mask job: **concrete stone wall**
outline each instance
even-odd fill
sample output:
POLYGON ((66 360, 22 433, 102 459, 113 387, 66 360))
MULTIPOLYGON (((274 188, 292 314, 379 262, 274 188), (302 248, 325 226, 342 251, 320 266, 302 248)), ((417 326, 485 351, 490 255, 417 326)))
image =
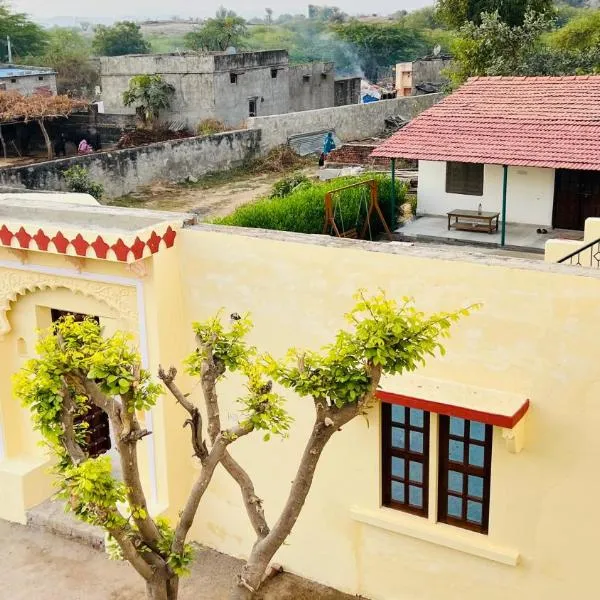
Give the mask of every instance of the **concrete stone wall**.
POLYGON ((445 58, 439 58, 430 60, 419 60, 412 63, 412 94, 415 95, 423 94, 424 92, 417 89, 417 85, 430 84, 440 90, 448 81, 448 78, 442 74, 442 71, 450 66, 452 60, 445 58))
POLYGON ((56 76, 53 72, 46 74, 20 76, 11 78, 9 77, 0 79, 0 85, 4 91, 16 91, 27 96, 38 94, 57 95, 56 76))
POLYGON ((156 180, 164 179, 179 181, 190 175, 198 177, 210 172, 232 168, 257 156, 260 146, 261 132, 254 130, 228 132, 211 136, 189 138, 153 144, 145 146, 45 162, 21 167, 0 169, 0 185, 24 185, 27 189, 42 190, 66 190, 62 172, 74 165, 81 165, 89 170, 91 178, 104 186, 107 197, 116 197, 132 192, 139 186, 148 184, 156 180))
POLYGON ((343 106, 271 116, 252 118, 248 119, 248 128, 262 130, 261 149, 265 152, 279 145, 287 143, 290 136, 306 134, 329 130, 333 130, 343 142, 365 139, 382 135, 385 130, 385 119, 392 116, 400 116, 406 120, 410 120, 442 99, 443 94, 431 94, 422 96, 401 98, 365 104, 343 106))
POLYGON ((335 82, 334 63, 330 62, 314 62, 312 63, 290 66, 289 71, 289 112, 294 112, 324 108, 334 106, 334 86, 335 82))
POLYGON ((360 101, 361 77, 352 77, 348 78, 336 79, 334 86, 334 106, 342 106, 350 104, 358 104, 360 101))

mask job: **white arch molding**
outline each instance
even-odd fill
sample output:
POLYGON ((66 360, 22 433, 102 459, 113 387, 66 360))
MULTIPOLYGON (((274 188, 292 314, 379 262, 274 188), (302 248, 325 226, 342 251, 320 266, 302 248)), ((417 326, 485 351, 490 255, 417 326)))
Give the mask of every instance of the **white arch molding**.
MULTIPOLYGON (((96 298, 109 306, 123 319, 132 330, 136 330, 136 320, 139 340, 139 349, 143 368, 149 368, 149 359, 148 342, 143 284, 140 280, 111 275, 102 275, 85 272, 79 272, 75 269, 55 268, 42 265, 24 264, 19 262, 0 260, 0 337, 11 330, 7 315, 12 303, 21 295, 39 290, 63 288, 69 289, 76 293, 96 298)), ((154 435, 146 438, 148 453, 152 503, 158 505, 158 487, 154 435)), ((5 457, 4 432, 3 423, 0 423, 0 461, 5 457)), ((145 413, 146 428, 153 431, 153 413, 151 409, 145 413)))

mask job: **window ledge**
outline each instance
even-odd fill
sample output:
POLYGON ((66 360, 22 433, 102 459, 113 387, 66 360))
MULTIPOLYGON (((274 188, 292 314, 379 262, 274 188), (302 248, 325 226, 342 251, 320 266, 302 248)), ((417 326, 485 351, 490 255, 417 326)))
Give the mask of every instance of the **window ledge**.
POLYGON ((519 553, 515 550, 497 546, 489 542, 488 538, 480 534, 471 532, 441 523, 433 523, 421 518, 403 514, 391 509, 381 508, 375 510, 358 507, 351 507, 351 516, 355 521, 439 545, 510 566, 517 566, 519 559, 519 553))

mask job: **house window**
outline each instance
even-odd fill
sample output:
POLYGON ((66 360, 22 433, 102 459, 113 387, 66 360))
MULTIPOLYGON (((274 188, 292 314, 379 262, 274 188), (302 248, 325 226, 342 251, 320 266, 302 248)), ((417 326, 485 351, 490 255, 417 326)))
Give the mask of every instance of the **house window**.
POLYGON ((38 80, 41 81, 45 80, 44 79, 44 77, 42 76, 38 76, 38 80))
POLYGON ((327 78, 327 73, 321 73, 321 79, 326 80, 327 78))
POLYGON ((310 75, 303 75, 303 82, 306 83, 310 82, 310 75))
POLYGON ((492 426, 475 421, 471 421, 455 417, 439 416, 439 462, 438 485, 438 521, 483 533, 488 531, 492 442, 492 426))
POLYGON ((446 192, 459 194, 480 196, 483 195, 484 165, 479 163, 446 162, 446 192))
POLYGON ((17 81, 17 79, 15 78, 11 78, 11 83, 16 83, 17 81))
POLYGON ((238 79, 238 75, 235 73, 230 73, 230 83, 235 84, 237 84, 238 79))
POLYGON ((384 403, 382 407, 382 420, 383 428, 382 443, 383 489, 383 505, 422 516, 428 515, 428 475, 429 453, 429 413, 422 410, 384 403))
POLYGON ((277 78, 278 70, 276 68, 272 68, 271 71, 271 78, 277 78))
POLYGON ((257 99, 254 98, 249 100, 249 117, 253 117, 257 116, 257 99))

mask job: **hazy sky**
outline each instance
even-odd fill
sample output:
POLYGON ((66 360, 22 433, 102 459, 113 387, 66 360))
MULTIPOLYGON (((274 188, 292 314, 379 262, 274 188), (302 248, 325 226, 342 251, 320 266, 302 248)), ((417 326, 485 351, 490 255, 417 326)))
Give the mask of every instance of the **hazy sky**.
POLYGON ((264 7, 270 6, 275 11, 275 15, 283 13, 306 13, 308 3, 334 5, 349 13, 369 13, 388 14, 402 9, 409 10, 431 4, 434 0, 349 0, 332 0, 325 2, 310 0, 303 2, 296 0, 194 0, 171 0, 167 3, 162 0, 104 0, 100 2, 73 0, 14 0, 10 3, 15 10, 27 13, 34 17, 47 19, 53 17, 110 17, 114 18, 131 17, 169 17, 175 15, 182 17, 200 17, 211 16, 221 3, 247 17, 261 15, 264 11, 264 7))

